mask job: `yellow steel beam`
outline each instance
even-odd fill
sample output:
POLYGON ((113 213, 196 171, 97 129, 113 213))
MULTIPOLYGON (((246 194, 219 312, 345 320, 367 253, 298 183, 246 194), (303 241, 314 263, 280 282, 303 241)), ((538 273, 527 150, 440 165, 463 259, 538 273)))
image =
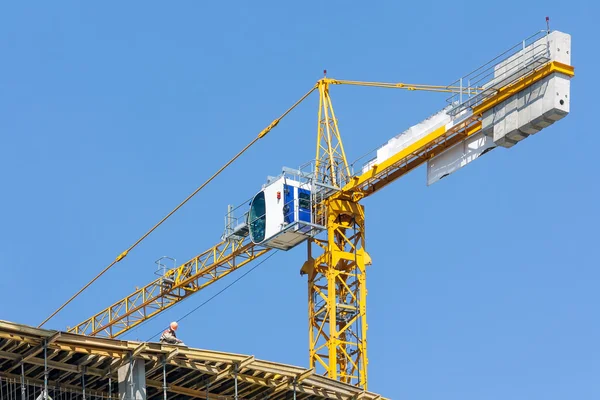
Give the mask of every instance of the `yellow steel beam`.
POLYGON ((314 374, 314 368, 311 368, 300 374, 299 374, 295 377, 295 381, 296 383, 300 383, 314 374))
POLYGON ((61 336, 61 332, 57 332, 50 337, 42 340, 42 343, 32 348, 25 354, 22 357, 17 364, 16 364, 5 372, 11 372, 19 367, 23 363, 27 362, 28 360, 33 358, 44 350, 45 347, 54 342, 61 336))
POLYGON ((252 355, 245 360, 239 363, 235 363, 225 369, 220 371, 207 382, 214 383, 231 375, 235 372, 239 372, 243 369, 247 367, 256 360, 252 355))
POLYGON ((447 131, 444 127, 437 129, 378 165, 374 165, 368 172, 354 178, 339 192, 332 197, 344 198, 350 195, 356 200, 370 195, 424 163, 429 159, 477 132, 481 129, 481 123, 474 117, 447 131))
POLYGON ((347 85, 369 87, 387 88, 398 89, 403 89, 411 91, 426 91, 433 92, 454 93, 458 93, 462 90, 462 94, 469 94, 474 95, 482 91, 482 88, 472 87, 449 86, 435 85, 415 84, 398 82, 394 83, 361 81, 345 80, 341 80, 329 78, 325 78, 322 80, 328 84, 337 85, 347 85))
MULTIPOLYGON (((38 366, 44 366, 45 362, 51 368, 74 373, 81 373, 85 369, 88 374, 92 375, 103 376, 103 370, 96 368, 85 367, 81 365, 75 365, 63 362, 60 362, 48 359, 49 360, 44 361, 44 358, 32 357, 23 363, 38 366)), ((4 358, 8 359, 15 360, 17 364, 15 365, 19 365, 21 355, 12 352, 0 351, 0 358, 4 358)), ((10 373, 10 370, 7 370, 6 373, 10 373)))
MULTIPOLYGON (((194 398, 213 400, 233 400, 233 396, 229 396, 219 395, 212 394, 206 391, 195 389, 174 385, 169 384, 166 388, 168 392, 182 395, 194 398)), ((162 390, 164 386, 162 381, 157 381, 149 379, 146 379, 146 384, 150 387, 162 390)))
POLYGON ((269 249, 255 245, 248 240, 238 240, 221 242, 189 261, 174 269, 167 271, 166 275, 137 290, 133 293, 100 312, 68 330, 69 332, 91 336, 101 336, 113 338, 118 336, 178 303, 187 297, 199 291, 269 251, 269 249))
POLYGON ((553 73, 561 73, 570 77, 574 76, 574 67, 556 61, 552 61, 545 64, 539 68, 504 87, 499 89, 495 95, 487 99, 480 104, 473 108, 473 114, 481 114, 524 89, 532 85, 536 82, 553 73))

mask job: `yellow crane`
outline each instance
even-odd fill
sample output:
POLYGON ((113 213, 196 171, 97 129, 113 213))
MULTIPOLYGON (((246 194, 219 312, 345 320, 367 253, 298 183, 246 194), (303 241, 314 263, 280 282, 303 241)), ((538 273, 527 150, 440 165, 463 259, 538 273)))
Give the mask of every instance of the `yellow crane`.
MULTIPOLYGON (((323 228, 324 236, 312 235, 308 238, 308 257, 300 272, 308 277, 309 326, 309 366, 333 379, 367 388, 367 349, 366 266, 372 263, 365 245, 365 213, 361 201, 411 171, 487 129, 486 116, 494 116, 497 108, 556 76, 571 78, 575 69, 554 53, 549 30, 533 36, 502 56, 474 71, 469 77, 485 76, 475 85, 463 78, 449 86, 441 86, 337 80, 325 76, 306 94, 280 117, 260 132, 251 144, 263 137, 286 115, 314 91, 319 93, 318 124, 316 158, 311 178, 331 191, 311 203, 312 222, 323 228), (330 95, 330 88, 336 85, 345 85, 451 93, 449 110, 456 116, 452 124, 445 124, 432 130, 383 160, 377 159, 354 175, 347 160, 330 95), (545 44, 537 56, 535 51, 539 43, 545 44)), ((78 334, 115 338, 269 252, 274 247, 263 243, 255 243, 249 235, 227 237, 192 259, 166 272, 160 277, 68 330, 78 334)), ((112 265, 127 255, 127 251, 119 256, 112 265)))

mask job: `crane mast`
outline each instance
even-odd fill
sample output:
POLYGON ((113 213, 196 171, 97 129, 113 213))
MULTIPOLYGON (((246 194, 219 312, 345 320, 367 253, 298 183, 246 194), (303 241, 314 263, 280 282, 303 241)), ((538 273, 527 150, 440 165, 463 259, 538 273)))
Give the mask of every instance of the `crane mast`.
MULTIPOLYGON (((300 272, 308 277, 309 361, 310 367, 329 377, 367 389, 368 381, 366 289, 366 269, 372 260, 366 249, 365 226, 365 209, 359 202, 413 170, 442 156, 454 157, 453 151, 458 151, 457 159, 444 166, 447 175, 497 146, 510 147, 527 136, 524 132, 541 130, 568 113, 568 104, 547 102, 534 104, 534 98, 541 85, 552 85, 555 78, 567 80, 575 74, 565 55, 556 53, 558 47, 551 44, 548 30, 545 37, 535 36, 535 42, 516 51, 469 76, 468 83, 462 79, 455 85, 442 86, 338 80, 324 77, 293 108, 314 90, 319 92, 319 101, 316 158, 313 170, 308 176, 312 185, 330 189, 318 199, 313 196, 306 236, 293 246, 307 240, 308 256, 300 272), (330 95, 330 85, 346 85, 450 93, 452 100, 445 114, 452 115, 451 122, 439 124, 411 139, 407 144, 388 155, 380 154, 357 175, 350 170, 330 95), (505 127, 514 120, 504 121, 504 106, 521 100, 519 112, 528 118, 516 119, 519 126, 511 131, 505 127), (476 138, 480 144, 476 156, 463 157, 467 141, 476 138), (479 85, 472 85, 471 78, 490 72, 494 78, 480 81, 479 85), (317 235, 326 230, 326 237, 317 235), (537 46, 543 47, 537 54, 537 46), (500 119, 503 125, 497 129, 500 119)), ((221 242, 107 308, 68 330, 75 333, 93 336, 117 337, 179 302, 265 254, 277 246, 254 240, 250 232, 260 219, 250 220, 247 213, 239 228, 227 227, 221 242)), ((268 131, 278 124, 279 119, 269 126, 268 131)), ((551 40, 566 40, 561 35, 551 40)), ((293 190, 302 191, 298 185, 293 190)))
MULTIPOLYGON (((309 351, 310 368, 321 367, 329 377, 348 383, 356 382, 358 386, 366 388, 366 369, 366 268, 364 246, 364 211, 362 205, 344 198, 332 201, 325 200, 322 225, 326 226, 327 238, 308 240, 308 260, 303 266, 301 272, 308 275, 309 351), (315 248, 321 253, 316 259, 312 259, 312 243, 316 244, 315 248)), ((339 188, 348 182, 351 175, 329 92, 329 87, 335 80, 324 78, 318 82, 319 96, 319 121, 315 171, 316 179, 339 188)))

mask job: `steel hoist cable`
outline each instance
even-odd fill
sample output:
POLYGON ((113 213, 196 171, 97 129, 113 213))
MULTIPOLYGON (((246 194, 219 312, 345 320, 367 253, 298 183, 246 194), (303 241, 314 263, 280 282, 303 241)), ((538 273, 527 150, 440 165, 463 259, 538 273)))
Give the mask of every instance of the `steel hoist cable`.
POLYGON ((313 92, 318 87, 315 85, 279 117, 274 120, 265 128, 249 143, 209 178, 185 199, 176 207, 164 217, 142 236, 133 244, 120 254, 106 267, 55 311, 37 326, 40 328, 56 315, 98 279, 115 265, 128 255, 128 253, 132 250, 151 234, 155 230, 192 198, 236 160, 259 140, 265 136, 286 116, 313 92))

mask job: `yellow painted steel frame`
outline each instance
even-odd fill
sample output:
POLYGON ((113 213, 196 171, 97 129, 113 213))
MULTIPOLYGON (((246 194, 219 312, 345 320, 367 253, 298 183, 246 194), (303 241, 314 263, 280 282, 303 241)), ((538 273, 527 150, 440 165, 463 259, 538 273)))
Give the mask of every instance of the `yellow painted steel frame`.
POLYGON ((367 358, 366 335, 367 331, 366 312, 366 265, 371 262, 365 250, 365 223, 364 208, 356 202, 338 199, 327 202, 327 240, 314 239, 309 243, 309 259, 302 268, 308 276, 310 367, 330 378, 367 389, 367 358), (311 242, 322 252, 316 259, 312 258, 311 242))
POLYGON ((339 132, 337 122, 329 94, 329 84, 333 81, 325 78, 318 81, 317 85, 319 93, 318 130, 315 171, 316 180, 337 187, 342 187, 350 176, 350 171, 339 132))
POLYGON ((197 292, 269 251, 270 249, 255 245, 247 239, 233 241, 226 241, 220 243, 180 266, 170 270, 162 277, 156 280, 72 328, 68 328, 69 332, 91 336, 100 336, 114 338, 124 333, 164 310, 178 303, 187 297, 197 292))

